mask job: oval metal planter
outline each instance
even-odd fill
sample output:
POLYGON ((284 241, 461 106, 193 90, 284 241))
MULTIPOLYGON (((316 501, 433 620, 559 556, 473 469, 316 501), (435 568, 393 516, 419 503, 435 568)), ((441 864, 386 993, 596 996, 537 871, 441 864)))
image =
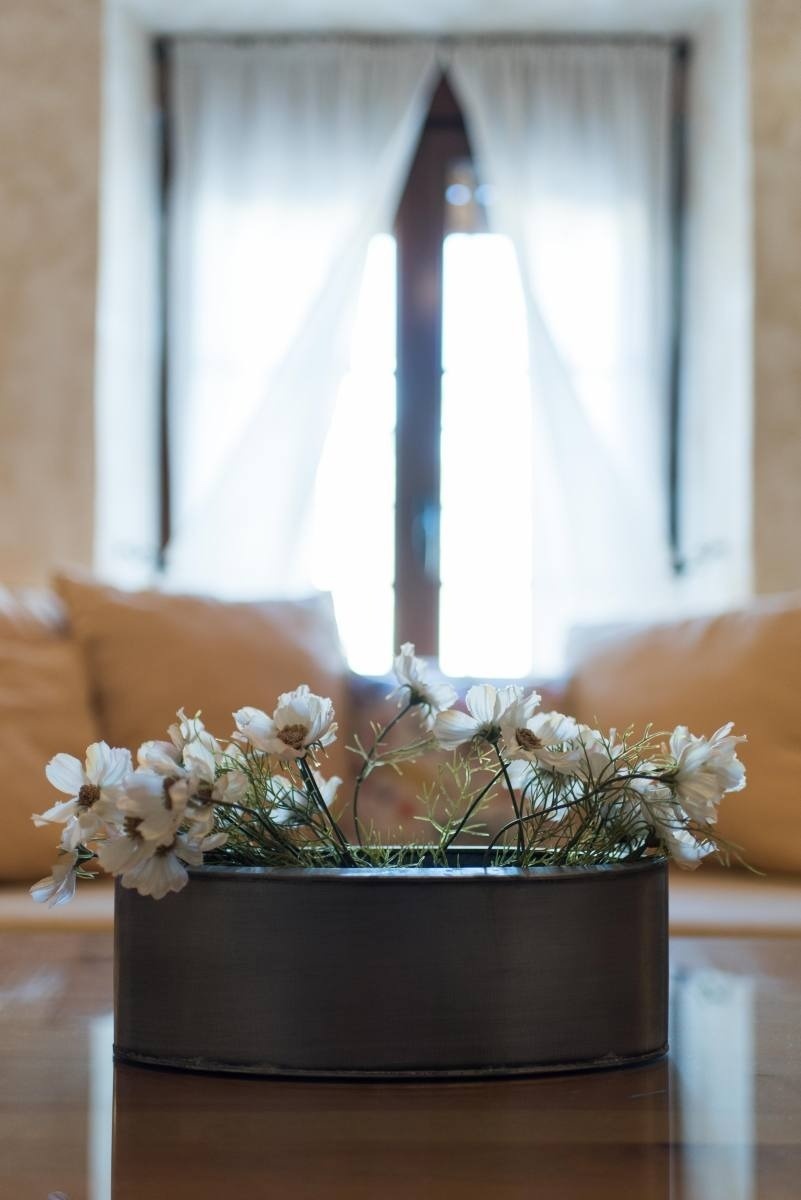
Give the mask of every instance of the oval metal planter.
POLYGON ((660 1056, 667 1050, 667 869, 661 860, 598 867, 480 868, 481 852, 459 851, 460 868, 386 869, 282 869, 211 866, 192 871, 187 888, 158 902, 116 887, 115 1054, 121 1060, 189 1069, 295 1077, 411 1078, 526 1074, 627 1065, 660 1056))

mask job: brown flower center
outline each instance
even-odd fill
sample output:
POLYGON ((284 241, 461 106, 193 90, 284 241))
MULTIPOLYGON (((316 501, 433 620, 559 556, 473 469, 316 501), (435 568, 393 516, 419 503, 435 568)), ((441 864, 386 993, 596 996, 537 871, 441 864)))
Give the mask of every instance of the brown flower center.
POLYGON ((139 827, 142 823, 142 818, 136 817, 125 817, 123 824, 123 830, 128 836, 137 837, 139 836, 137 832, 139 827))
POLYGON ((173 805, 170 788, 177 782, 177 777, 165 777, 163 784, 163 793, 165 801, 165 806, 168 811, 172 811, 173 805))
POLYGON ((521 749, 531 752, 541 748, 543 743, 533 732, 526 728, 521 728, 516 730, 515 737, 521 749))
POLYGON ((308 729, 305 725, 299 724, 284 726, 279 732, 278 736, 283 743, 293 749, 299 750, 303 748, 305 739, 308 733, 308 729))
POLYGON ((86 810, 90 809, 100 798, 100 789, 97 785, 91 784, 85 784, 81 786, 78 795, 78 808, 86 810))

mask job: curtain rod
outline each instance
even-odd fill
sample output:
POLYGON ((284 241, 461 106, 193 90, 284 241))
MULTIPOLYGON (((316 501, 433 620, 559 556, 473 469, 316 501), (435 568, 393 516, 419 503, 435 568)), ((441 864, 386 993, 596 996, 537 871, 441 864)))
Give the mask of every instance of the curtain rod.
POLYGON ((355 32, 261 32, 234 34, 207 30, 189 33, 163 33, 155 36, 158 43, 174 44, 182 42, 210 42, 239 46, 266 44, 278 44, 342 42, 382 46, 425 43, 444 48, 481 44, 506 45, 551 45, 671 46, 682 52, 689 47, 691 39, 689 34, 589 33, 568 33, 496 32, 438 35, 415 34, 391 34, 355 32))

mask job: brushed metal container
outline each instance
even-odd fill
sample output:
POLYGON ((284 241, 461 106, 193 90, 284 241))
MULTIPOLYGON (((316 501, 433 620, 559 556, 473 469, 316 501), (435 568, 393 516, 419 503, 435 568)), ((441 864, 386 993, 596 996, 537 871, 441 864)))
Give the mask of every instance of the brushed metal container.
POLYGON ((211 866, 192 871, 187 888, 158 902, 117 886, 115 925, 115 1056, 120 1060, 188 1069, 293 1077, 432 1077, 513 1075, 607 1067, 640 1062, 663 1055, 667 1048, 667 870, 662 860, 596 867, 480 868, 480 852, 459 851, 459 868, 383 869, 282 869, 211 866))

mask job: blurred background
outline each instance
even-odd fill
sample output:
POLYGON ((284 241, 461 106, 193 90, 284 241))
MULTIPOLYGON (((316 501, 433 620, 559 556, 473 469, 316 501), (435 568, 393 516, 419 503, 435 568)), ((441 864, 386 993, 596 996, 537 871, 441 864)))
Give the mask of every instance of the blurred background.
POLYGON ((55 565, 89 568, 109 582, 252 600, 331 591, 349 667, 360 673, 386 672, 396 642, 409 638, 452 674, 515 677, 558 674, 575 627, 732 607, 755 595, 800 587, 801 303, 801 128, 801 9, 791 0, 509 0, 460 2, 189 0, 7 0, 3 15, 0 197, 3 274, 0 367, 2 530, 0 577, 5 585, 42 585, 55 565))

